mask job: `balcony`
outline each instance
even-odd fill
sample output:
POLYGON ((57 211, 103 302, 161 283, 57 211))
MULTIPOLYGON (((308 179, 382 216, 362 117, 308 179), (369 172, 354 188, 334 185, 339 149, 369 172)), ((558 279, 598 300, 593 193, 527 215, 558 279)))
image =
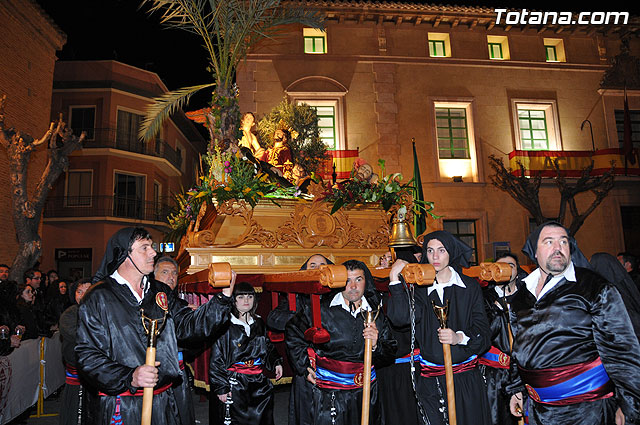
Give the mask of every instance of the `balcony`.
POLYGON ((87 139, 83 144, 83 148, 109 148, 122 150, 165 159, 177 169, 181 171, 182 161, 182 156, 174 149, 164 141, 160 139, 156 139, 152 142, 146 143, 141 142, 136 135, 110 128, 102 129, 92 129, 74 129, 74 133, 79 134, 85 130, 87 134, 87 139))
POLYGON ((509 164, 513 175, 520 176, 521 171, 518 162, 524 165, 526 176, 531 177, 539 174, 543 177, 556 177, 556 172, 552 163, 557 158, 559 167, 566 177, 581 177, 583 169, 590 165, 592 160, 594 165, 591 175, 595 176, 600 175, 610 170, 613 162, 614 166, 613 173, 618 176, 640 176, 640 164, 637 160, 633 165, 629 163, 625 166, 624 156, 619 148, 612 148, 593 151, 528 151, 520 150, 512 151, 509 155, 509 164))
POLYGON ((44 210, 44 218, 104 217, 112 217, 137 220, 141 220, 167 223, 167 216, 172 208, 164 201, 155 202, 151 201, 143 201, 136 199, 124 197, 104 196, 80 196, 78 197, 51 197, 47 199, 44 210))

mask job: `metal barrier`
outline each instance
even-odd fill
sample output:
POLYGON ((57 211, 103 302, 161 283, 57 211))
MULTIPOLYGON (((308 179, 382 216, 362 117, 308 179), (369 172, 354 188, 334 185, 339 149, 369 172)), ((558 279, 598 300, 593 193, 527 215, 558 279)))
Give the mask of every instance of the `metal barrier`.
POLYGON ((58 415, 56 414, 44 414, 44 399, 50 395, 63 385, 65 381, 65 371, 62 360, 60 335, 57 331, 51 338, 42 338, 22 341, 21 346, 8 356, 0 357, 0 425, 6 424, 36 404, 36 413, 33 417, 40 417, 58 415), (35 373, 36 369, 40 373, 35 373))

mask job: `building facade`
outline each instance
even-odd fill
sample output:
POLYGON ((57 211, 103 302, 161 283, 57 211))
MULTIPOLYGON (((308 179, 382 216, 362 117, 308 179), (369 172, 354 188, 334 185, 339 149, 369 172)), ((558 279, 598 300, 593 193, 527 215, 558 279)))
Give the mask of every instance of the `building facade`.
MULTIPOLYGON (((7 0, 0 2, 0 26, 3 30, 0 45, 0 96, 6 95, 5 113, 5 125, 12 127, 36 138, 42 137, 49 127, 53 74, 56 61, 56 51, 60 51, 66 42, 66 36, 33 0, 7 0)), ((0 209, 0 233, 4 236, 0 252, 0 262, 10 265, 18 251, 18 245, 12 215, 12 197, 10 192, 8 158, 5 150, 0 148, 0 202, 4 207, 0 209)), ((28 170, 29 174, 28 187, 29 193, 33 192, 47 161, 46 146, 42 146, 32 154, 28 170)))
MULTIPOLYGON (((359 149, 359 155, 375 167, 379 158, 385 160, 387 173, 402 172, 407 181, 413 174, 412 141, 415 137, 425 198, 435 202, 435 212, 445 217, 429 226, 450 230, 475 247, 475 261, 492 258, 497 250, 509 248, 518 253, 532 225, 529 213, 514 200, 491 183, 490 154, 512 165, 520 158, 529 173, 552 170, 549 158, 559 158, 561 168, 578 172, 582 165, 572 160, 575 151, 608 167, 610 158, 617 160, 615 188, 588 218, 576 236, 587 256, 599 251, 614 253, 640 246, 640 233, 633 217, 640 216, 640 188, 637 168, 624 170, 620 154, 625 87, 615 84, 601 85, 614 59, 621 53, 622 39, 629 42, 628 56, 640 56, 637 18, 611 25, 560 25, 550 15, 544 25, 498 23, 495 11, 483 8, 395 3, 305 1, 294 4, 321 10, 326 16, 325 32, 292 25, 281 39, 265 41, 242 62, 237 76, 241 110, 255 112, 259 120, 285 97, 317 107, 321 131, 328 145, 338 149, 359 149)), ((627 84, 628 102, 632 119, 634 140, 640 142, 640 85, 627 84)), ((560 196, 554 183, 542 183, 540 198, 545 216, 557 216, 560 196)), ((589 192, 577 198, 577 209, 583 212, 594 198, 589 192)))
POLYGON ((91 276, 100 264, 107 241, 115 231, 124 226, 143 226, 151 231, 158 250, 164 250, 160 243, 169 229, 166 218, 173 203, 173 195, 195 182, 200 153, 205 149, 204 139, 191 122, 180 111, 164 123, 159 135, 152 142, 144 143, 139 139, 138 132, 147 107, 152 99, 168 91, 157 74, 115 61, 61 61, 56 64, 53 87, 52 116, 62 115, 76 135, 84 131, 87 135, 82 149, 71 154, 68 171, 61 176, 52 190, 45 206, 43 222, 43 256, 41 261, 43 270, 55 267, 63 277, 91 276))

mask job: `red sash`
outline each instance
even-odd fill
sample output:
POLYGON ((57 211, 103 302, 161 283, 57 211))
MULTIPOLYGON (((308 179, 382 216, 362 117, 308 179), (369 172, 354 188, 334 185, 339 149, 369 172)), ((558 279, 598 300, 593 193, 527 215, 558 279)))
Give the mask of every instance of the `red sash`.
MULTIPOLYGON (((143 396, 143 393, 144 389, 140 389, 135 393, 131 393, 130 391, 126 391, 116 395, 119 396, 143 396)), ((154 387, 153 394, 156 395, 161 394, 172 386, 172 384, 168 384, 161 387, 155 388, 154 387)), ((98 392, 100 396, 112 396, 110 395, 102 392, 98 392)))

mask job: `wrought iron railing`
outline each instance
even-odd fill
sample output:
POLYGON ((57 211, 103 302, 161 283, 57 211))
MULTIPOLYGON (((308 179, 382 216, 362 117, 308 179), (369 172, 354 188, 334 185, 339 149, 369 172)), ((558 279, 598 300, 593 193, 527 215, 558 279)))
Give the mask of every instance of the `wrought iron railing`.
POLYGON ((47 199, 44 210, 44 218, 84 217, 115 217, 162 222, 167 222, 167 216, 171 210, 170 205, 164 200, 156 202, 152 201, 144 201, 129 197, 107 196, 76 196, 72 197, 51 197, 47 199))
MULTIPOLYGON (((83 148, 112 148, 166 159, 180 171, 182 162, 182 158, 180 154, 162 139, 156 139, 153 141, 146 143, 139 140, 136 134, 111 128, 92 129, 84 129, 87 134, 87 138, 83 144, 83 148)), ((83 129, 74 129, 74 134, 80 134, 83 129)))

